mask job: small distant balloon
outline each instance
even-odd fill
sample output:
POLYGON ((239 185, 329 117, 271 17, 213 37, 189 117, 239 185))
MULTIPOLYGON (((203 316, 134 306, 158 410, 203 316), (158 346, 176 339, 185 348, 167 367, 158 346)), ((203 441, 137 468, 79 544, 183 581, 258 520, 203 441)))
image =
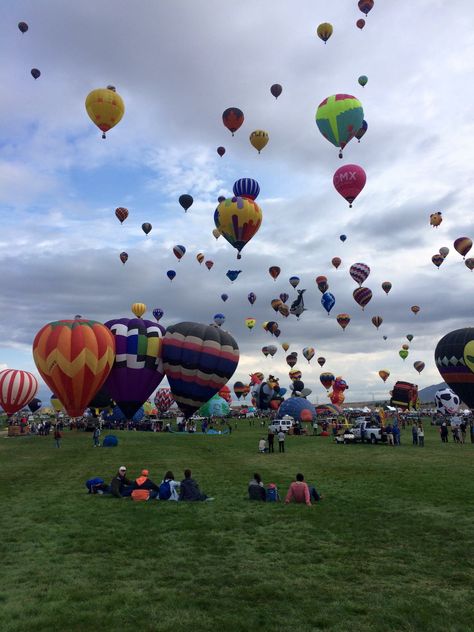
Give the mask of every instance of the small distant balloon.
POLYGON ((351 318, 349 314, 343 313, 337 315, 336 320, 343 330, 347 327, 351 320, 351 318))
POLYGON ((345 234, 341 234, 339 238, 342 243, 343 241, 343 243, 347 240, 347 236, 345 234))
POLYGON ((421 373, 425 367, 425 363, 421 361, 415 361, 413 366, 418 373, 421 373))
POLYGON ((246 318, 245 320, 245 324, 248 329, 250 330, 254 328, 256 324, 256 319, 252 318, 246 318))
POLYGON ((19 22, 18 25, 18 27, 21 32, 22 33, 26 33, 28 30, 28 24, 25 22, 19 22))
POLYGON ((342 261, 341 260, 339 257, 334 257, 332 260, 332 264, 337 270, 339 266, 340 266, 342 261))
POLYGON ((300 278, 296 276, 293 276, 289 278, 289 282, 291 286, 292 285, 293 288, 296 288, 300 282, 300 278))
POLYGON ((392 283, 388 281, 384 281, 381 285, 382 288, 384 292, 388 295, 392 287, 392 283))
POLYGON ((119 207, 115 209, 115 214, 116 216, 119 220, 121 224, 126 220, 129 214, 129 210, 123 207, 119 207))
POLYGON ((378 373, 381 378, 384 381, 382 382, 386 382, 386 381, 390 375, 390 371, 386 370, 380 370, 378 373))
POLYGON ((443 258, 446 258, 449 253, 449 248, 447 247, 441 247, 439 250, 439 252, 443 258))
POLYGON ((372 291, 368 288, 363 287, 359 287, 354 290, 353 295, 354 300, 361 306, 363 310, 365 306, 369 303, 372 297, 372 291))
POLYGON ((240 270, 228 270, 226 274, 226 275, 229 279, 232 282, 236 280, 239 275, 242 271, 240 270))
POLYGON ((173 270, 168 270, 166 273, 171 282, 175 277, 176 275, 176 272, 173 270))
POLYGON ((215 228, 212 231, 212 233, 216 240, 221 236, 219 229, 215 228))
POLYGON ((255 130, 250 134, 249 139, 251 144, 258 152, 260 154, 262 149, 267 145, 269 140, 269 135, 267 131, 261 130, 255 130))
POLYGON ((467 260, 466 258, 464 262, 466 266, 471 272, 474 268, 474 258, 468 258, 467 260))
POLYGON ((210 271, 212 268, 214 264, 214 262, 210 260, 207 260, 205 263, 206 268, 210 271))
POLYGON ((223 113, 222 118, 224 126, 231 132, 233 137, 236 131, 240 128, 244 121, 244 113, 240 109, 235 107, 231 107, 226 109, 223 113))
POLYGON ((325 364, 326 360, 324 357, 318 357, 317 361, 318 363, 321 367, 325 364))
POLYGON ((255 294, 256 293, 250 292, 247 297, 250 304, 253 305, 255 302, 257 298, 255 294))
POLYGON ((142 228, 143 232, 147 235, 151 232, 152 228, 152 225, 149 223, 147 222, 142 224, 142 228))
POLYGON ((433 255, 431 261, 432 259, 432 263, 438 268, 440 267, 444 260, 444 257, 440 254, 436 253, 438 254, 433 255))
POLYGON ((359 75, 358 82, 363 88, 368 82, 368 77, 364 75, 360 76, 359 75))
POLYGON ((279 275, 281 271, 280 267, 276 266, 271 266, 269 269, 269 273, 275 281, 279 275))
POLYGON ((41 75, 40 69, 34 68, 32 69, 31 70, 31 74, 35 80, 39 78, 41 75))
POLYGON ((199 252, 196 256, 196 258, 200 265, 201 264, 202 264, 205 258, 204 254, 200 253, 199 252))
POLYGON ((184 256, 186 252, 186 248, 182 245, 177 245, 173 247, 173 252, 176 257, 178 260, 178 261, 184 256))
POLYGON ((213 319, 215 324, 220 327, 225 321, 226 320, 225 315, 221 313, 216 313, 218 314, 215 314, 213 319))
POLYGON ((325 43, 326 43, 331 36, 333 32, 333 26, 329 23, 321 23, 317 28, 317 34, 320 39, 325 43))
POLYGON ((359 0, 358 5, 359 8, 361 12, 362 12, 367 16, 368 14, 372 9, 374 5, 374 0, 359 0))
POLYGON ((128 254, 125 252, 121 252, 119 256, 123 264, 125 264, 128 259, 128 254))
POLYGON ((282 91, 282 86, 279 84, 273 84, 270 89, 271 93, 275 98, 276 99, 281 95, 282 91))
POLYGON ((383 322, 383 318, 380 316, 373 316, 371 320, 373 325, 376 326, 377 331, 383 322))
POLYGON ((217 152, 220 157, 223 157, 226 152, 226 151, 225 147, 221 146, 220 146, 218 147, 217 148, 217 152))
POLYGON ((223 293, 225 294, 221 294, 221 298, 223 302, 226 302, 228 299, 229 298, 227 294, 223 293))
POLYGON ((289 297, 290 296, 286 293, 281 293, 279 296, 280 300, 284 303, 286 303, 288 301, 289 297))
POLYGON ((365 186, 366 182, 366 174, 363 168, 357 165, 351 164, 344 165, 337 169, 333 177, 333 183, 337 192, 349 202, 349 207, 352 208, 352 204, 365 186))
POLYGON ((144 303, 133 303, 131 307, 131 310, 133 313, 137 318, 141 318, 146 311, 147 307, 144 303))
POLYGON ((355 135, 355 136, 360 144, 360 142, 361 138, 364 136, 368 129, 368 126, 367 121, 363 120, 362 125, 358 130, 355 135))
POLYGON ((179 203, 185 211, 186 212, 192 205, 194 201, 193 197, 191 195, 187 194, 182 194, 179 198, 179 203))
POLYGON ((436 228, 441 224, 443 220, 441 212, 436 212, 431 214, 430 215, 430 225, 436 228))
POLYGON ((366 23, 364 19, 358 19, 356 22, 356 26, 360 29, 362 30, 364 27, 366 23))
POLYGON ((416 305, 415 305, 411 307, 411 311, 416 315, 420 311, 420 307, 416 305))
POLYGON ((333 294, 329 292, 325 292, 322 296, 321 299, 321 303, 324 309, 327 311, 328 315, 329 315, 336 302, 333 294))
POLYGON ((160 308, 157 308, 153 309, 152 314, 158 323, 163 316, 164 314, 164 311, 160 308))
POLYGON ((471 239, 467 237, 460 237, 454 241, 454 247, 456 251, 464 257, 469 252, 472 247, 472 243, 473 243, 471 239))

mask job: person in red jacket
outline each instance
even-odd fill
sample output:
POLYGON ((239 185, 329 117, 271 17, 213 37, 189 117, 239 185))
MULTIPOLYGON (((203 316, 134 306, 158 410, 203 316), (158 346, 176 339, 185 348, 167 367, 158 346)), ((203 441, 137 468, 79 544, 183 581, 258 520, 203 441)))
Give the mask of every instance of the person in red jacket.
POLYGON ((297 503, 304 503, 308 506, 311 506, 311 500, 310 491, 308 486, 306 482, 304 482, 304 475, 300 473, 296 473, 296 481, 292 482, 290 486, 287 494, 285 500, 285 504, 289 504, 292 500, 297 503))

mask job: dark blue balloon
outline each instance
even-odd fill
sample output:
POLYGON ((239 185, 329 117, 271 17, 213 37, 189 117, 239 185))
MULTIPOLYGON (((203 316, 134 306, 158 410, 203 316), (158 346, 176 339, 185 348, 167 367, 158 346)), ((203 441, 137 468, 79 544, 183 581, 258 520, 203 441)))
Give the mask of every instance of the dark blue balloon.
POLYGON ((345 242, 347 238, 348 237, 344 234, 340 235, 340 240, 343 242, 345 242))
MULTIPOLYGON (((312 420, 316 419, 316 410, 313 404, 305 398, 299 397, 290 397, 281 404, 278 411, 278 415, 281 419, 284 415, 288 415, 292 417, 297 421, 303 421, 301 415, 303 411, 309 411, 312 416, 312 420)), ((304 420, 308 422, 308 419, 304 420)))
POLYGON ((322 296, 321 299, 321 303, 324 309, 328 312, 328 316, 335 304, 335 298, 333 294, 329 292, 325 292, 322 296))
POLYGON ((152 313, 157 322, 161 319, 164 314, 164 311, 160 308, 155 308, 152 313))
POLYGON ((221 299, 225 302, 227 301, 229 297, 228 296, 227 294, 221 294, 221 299))
POLYGON ((248 300, 252 306, 255 302, 257 297, 256 296, 253 292, 250 292, 248 295, 248 300))
POLYGON ((231 282, 235 281, 241 272, 241 270, 228 270, 226 274, 226 275, 231 281, 231 282))
POLYGON ((240 197, 245 197, 249 198, 253 200, 257 198, 259 194, 260 190, 259 185, 257 181, 250 178, 243 178, 236 181, 233 186, 233 192, 235 196, 240 197))
POLYGON ((176 276, 176 272, 174 270, 170 270, 166 272, 168 273, 167 274, 168 278, 172 281, 175 277, 176 276))
MULTIPOLYGON (((126 421, 126 416, 118 406, 115 406, 110 414, 103 415, 105 420, 116 421, 126 421)), ((131 421, 135 422, 139 422, 144 416, 144 410, 141 406, 135 413, 132 417, 131 421)))

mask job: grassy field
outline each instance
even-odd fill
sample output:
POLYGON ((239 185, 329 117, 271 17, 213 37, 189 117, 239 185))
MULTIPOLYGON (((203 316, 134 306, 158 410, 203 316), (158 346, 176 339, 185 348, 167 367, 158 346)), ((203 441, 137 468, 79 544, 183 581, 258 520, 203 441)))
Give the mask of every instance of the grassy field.
POLYGON ((119 447, 93 449, 91 434, 65 432, 61 448, 56 450, 52 437, 0 438, 1 557, 0 618, 2 632, 50 631, 79 632, 105 631, 228 632, 390 631, 467 632, 474 629, 474 561, 473 445, 442 445, 436 430, 426 425, 425 449, 411 447, 411 430, 404 431, 401 446, 337 445, 322 437, 288 437, 286 454, 259 455, 256 447, 262 431, 244 421, 231 436, 210 436, 119 432, 119 447), (166 469, 173 469, 177 480, 188 466, 204 491, 215 498, 214 502, 190 504, 154 502, 142 503, 88 495, 83 481, 99 474, 108 481, 122 463, 136 476, 143 467, 149 468, 151 478, 159 482, 166 469), (283 494, 298 470, 326 496, 316 507, 252 503, 246 499, 247 484, 255 470, 261 473, 264 482, 275 482, 283 494))

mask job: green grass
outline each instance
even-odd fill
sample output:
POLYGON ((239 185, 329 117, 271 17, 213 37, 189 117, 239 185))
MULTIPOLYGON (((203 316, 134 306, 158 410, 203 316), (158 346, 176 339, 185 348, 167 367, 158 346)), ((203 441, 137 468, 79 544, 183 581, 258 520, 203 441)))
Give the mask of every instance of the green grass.
POLYGON ((120 444, 116 449, 93 449, 91 434, 65 432, 61 448, 56 450, 52 437, 0 438, 1 567, 0 618, 2 632, 46 631, 235 632, 391 631, 466 632, 473 629, 473 526, 474 512, 472 470, 474 445, 442 445, 436 430, 426 425, 425 449, 411 447, 411 430, 404 431, 401 447, 358 445, 338 446, 323 437, 288 437, 286 454, 258 455, 257 442, 263 431, 244 422, 231 436, 210 437, 126 432, 118 433, 120 444), (184 468, 190 467, 202 490, 216 498, 211 504, 143 503, 87 495, 84 480, 98 474, 109 480, 121 463, 135 476, 145 466, 157 483, 168 468, 180 479, 184 468), (245 499, 247 484, 254 471, 260 471, 265 482, 275 482, 283 495, 298 470, 326 496, 314 507, 251 503, 245 499))

